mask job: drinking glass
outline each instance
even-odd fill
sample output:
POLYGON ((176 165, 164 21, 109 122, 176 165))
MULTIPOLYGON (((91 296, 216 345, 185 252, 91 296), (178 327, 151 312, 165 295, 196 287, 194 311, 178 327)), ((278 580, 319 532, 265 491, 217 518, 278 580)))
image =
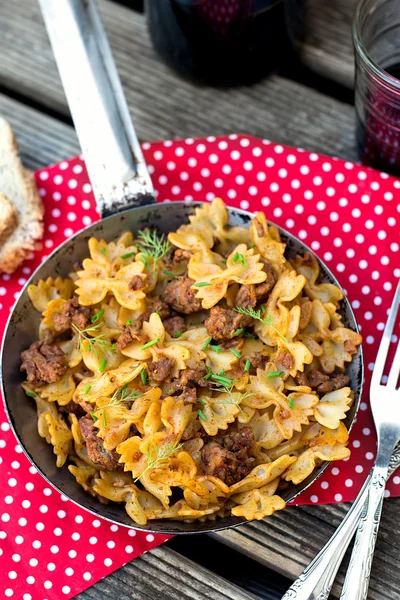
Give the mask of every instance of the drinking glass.
POLYGON ((356 66, 355 101, 357 125, 357 141, 362 163, 396 175, 400 175, 400 0, 362 0, 357 7, 353 23, 353 37, 356 66))

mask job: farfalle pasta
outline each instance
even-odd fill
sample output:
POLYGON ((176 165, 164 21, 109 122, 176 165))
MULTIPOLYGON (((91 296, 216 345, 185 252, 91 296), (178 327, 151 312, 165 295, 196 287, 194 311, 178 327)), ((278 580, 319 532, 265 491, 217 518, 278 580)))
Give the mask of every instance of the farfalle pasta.
POLYGON ((290 481, 296 485, 306 479, 321 462, 348 458, 348 433, 343 422, 354 398, 345 369, 356 353, 362 337, 343 326, 340 313, 341 290, 332 284, 319 282, 319 262, 310 254, 289 260, 276 227, 269 225, 263 212, 255 215, 249 228, 229 226, 227 209, 220 198, 195 210, 188 223, 166 236, 154 230, 127 232, 114 241, 89 239, 87 256, 74 273, 29 286, 31 302, 42 315, 37 341, 22 353, 21 369, 27 376, 22 385, 37 407, 39 435, 53 446, 58 468, 65 464, 83 489, 103 502, 123 503, 134 524, 143 525, 152 519, 193 520, 217 519, 230 514, 247 519, 261 519, 286 506, 279 493, 290 481))

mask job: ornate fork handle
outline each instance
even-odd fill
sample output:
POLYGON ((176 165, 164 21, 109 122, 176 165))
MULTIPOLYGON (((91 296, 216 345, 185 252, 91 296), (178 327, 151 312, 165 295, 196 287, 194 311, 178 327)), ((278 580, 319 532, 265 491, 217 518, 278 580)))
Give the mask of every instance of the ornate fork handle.
MULTIPOLYGON (((343 557, 354 534, 361 515, 366 509, 365 504, 367 499, 369 486, 371 479, 371 473, 366 480, 355 501, 340 525, 328 542, 283 596, 281 600, 327 600, 332 586, 343 557)), ((390 461, 389 476, 400 466, 400 445, 395 450, 390 461)))

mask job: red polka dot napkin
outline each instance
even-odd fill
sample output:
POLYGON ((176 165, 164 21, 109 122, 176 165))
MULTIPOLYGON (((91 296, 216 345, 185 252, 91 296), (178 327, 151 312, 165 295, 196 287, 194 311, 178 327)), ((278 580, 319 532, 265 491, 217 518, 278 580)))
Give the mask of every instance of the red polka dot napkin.
MULTIPOLYGON (((176 199, 208 201, 219 195, 229 204, 254 211, 263 209, 268 218, 292 232, 311 246, 336 274, 351 302, 363 333, 366 371, 365 393, 350 443, 352 455, 347 461, 337 462, 308 490, 297 499, 296 503, 327 503, 353 500, 372 465, 375 451, 375 435, 368 404, 368 387, 375 356, 396 283, 400 275, 398 225, 400 206, 400 181, 385 174, 347 162, 245 136, 232 135, 224 138, 191 139, 142 144, 153 179, 158 201, 169 202, 176 199)), ((28 600, 70 598, 135 557, 163 542, 167 536, 155 536, 116 526, 92 516, 52 490, 29 463, 16 443, 2 408, 0 408, 0 460, 2 464, 3 490, 0 500, 0 553, 3 557, 0 585, 0 597, 28 600)), ((43 245, 12 276, 2 275, 0 279, 0 327, 3 328, 15 298, 30 275, 51 250, 84 226, 99 218, 83 161, 78 157, 40 171, 36 175, 37 183, 46 208, 43 245)), ((394 476, 388 485, 387 495, 400 496, 400 476, 394 476)))

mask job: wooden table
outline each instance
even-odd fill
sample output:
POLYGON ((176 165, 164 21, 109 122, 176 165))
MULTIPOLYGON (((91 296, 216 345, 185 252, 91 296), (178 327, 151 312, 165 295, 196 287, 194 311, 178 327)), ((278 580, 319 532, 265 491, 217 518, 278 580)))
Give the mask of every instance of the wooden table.
MULTIPOLYGON (((202 136, 242 132, 352 160, 357 159, 354 137, 354 110, 352 105, 353 65, 350 26, 355 0, 309 0, 306 17, 307 34, 301 52, 301 67, 289 75, 274 74, 256 85, 223 90, 197 86, 182 79, 160 62, 150 44, 143 15, 129 7, 136 3, 99 0, 105 25, 139 136, 143 140, 202 136)), ((176 600, 203 599, 224 600, 277 599, 329 538, 348 509, 347 505, 338 504, 329 506, 308 506, 287 509, 265 520, 209 536, 176 538, 159 548, 135 560, 78 596, 80 600, 99 599, 176 600)), ((16 132, 25 165, 33 170, 78 153, 79 147, 37 3, 33 0, 13 0, 0 2, 0 113, 10 121, 16 132)), ((398 558, 400 554, 400 499, 389 499, 385 504, 373 568, 369 599, 400 599, 400 575, 398 558)), ((332 596, 337 598, 340 590, 336 587, 332 596)), ((338 578, 343 580, 343 569, 338 578)))

